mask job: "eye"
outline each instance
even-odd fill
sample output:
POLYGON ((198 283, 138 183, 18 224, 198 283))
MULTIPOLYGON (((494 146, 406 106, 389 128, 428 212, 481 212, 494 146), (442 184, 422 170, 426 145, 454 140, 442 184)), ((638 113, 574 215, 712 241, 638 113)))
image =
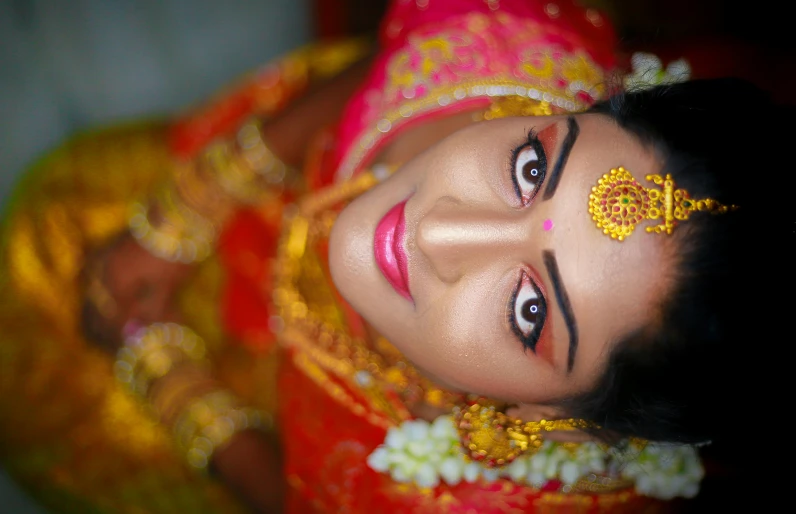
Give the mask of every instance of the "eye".
POLYGON ((523 271, 510 303, 509 308, 509 320, 513 330, 525 347, 534 351, 545 320, 546 312, 546 304, 542 294, 527 272, 523 271))
POLYGON ((543 183, 546 172, 546 158, 543 147, 534 131, 529 131, 527 142, 515 150, 512 161, 511 177, 516 192, 524 207, 529 204, 543 183))

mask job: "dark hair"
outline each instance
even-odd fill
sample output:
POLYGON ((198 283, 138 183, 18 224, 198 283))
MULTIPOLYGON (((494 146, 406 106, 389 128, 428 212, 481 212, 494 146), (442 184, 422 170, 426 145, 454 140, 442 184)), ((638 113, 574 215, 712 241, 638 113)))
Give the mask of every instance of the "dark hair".
MULTIPOLYGON (((783 326, 784 317, 776 311, 793 304, 790 288, 785 299, 765 295, 768 288, 793 284, 790 260, 794 217, 785 211, 792 203, 794 158, 789 155, 793 130, 781 130, 793 121, 788 108, 773 105, 765 92, 740 79, 713 79, 688 82, 619 94, 592 107, 589 112, 608 116, 662 158, 662 174, 671 173, 678 188, 685 188, 695 198, 711 197, 724 204, 738 205, 738 210, 719 215, 696 213, 676 228, 671 236, 677 258, 671 294, 662 299, 654 323, 622 338, 611 357, 606 371, 594 391, 565 402, 570 414, 596 422, 606 434, 684 443, 715 442, 752 434, 755 415, 762 420, 771 414, 760 406, 777 381, 776 360, 784 361, 789 339, 770 335, 783 328, 793 342, 792 330, 783 326)), ((654 237, 638 233, 633 237, 654 237)))

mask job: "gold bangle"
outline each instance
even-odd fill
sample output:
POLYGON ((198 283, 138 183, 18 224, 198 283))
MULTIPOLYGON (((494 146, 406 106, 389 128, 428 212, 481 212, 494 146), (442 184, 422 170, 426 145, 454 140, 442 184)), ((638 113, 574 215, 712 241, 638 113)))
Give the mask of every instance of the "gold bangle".
POLYGON ((236 432, 253 428, 265 428, 272 425, 271 417, 257 410, 244 405, 242 401, 229 391, 218 388, 206 370, 192 364, 204 365, 205 345, 202 339, 190 329, 173 323, 155 323, 144 328, 125 340, 124 346, 119 350, 114 368, 117 379, 143 398, 153 397, 151 407, 167 425, 171 425, 174 437, 189 464, 196 469, 206 469, 214 451, 228 442, 236 432), (174 382, 162 385, 169 390, 152 388, 153 383, 171 373, 176 373, 174 382), (189 362, 193 365, 174 370, 177 366, 189 362))
POLYGON ((156 380, 163 377, 178 364, 187 360, 201 361, 205 354, 204 341, 188 328, 172 323, 156 323, 141 330, 133 336, 127 338, 123 346, 119 349, 114 367, 114 372, 117 379, 136 393, 145 398, 152 383, 156 380))
POLYGON ((238 398, 227 390, 219 389, 192 400, 178 416, 173 428, 173 433, 178 446, 184 454, 187 462, 196 469, 206 470, 215 451, 227 444, 236 433, 249 429, 260 429, 270 427, 271 421, 269 416, 253 408, 244 406, 238 398))
POLYGON ((262 122, 256 118, 252 118, 242 125, 238 131, 236 139, 240 152, 240 156, 247 166, 265 180, 266 184, 273 185, 281 184, 294 170, 279 159, 265 142, 262 133, 262 122))
POLYGON ((189 364, 185 364, 173 370, 165 377, 153 384, 148 395, 149 403, 164 425, 173 427, 177 416, 192 398, 198 397, 218 388, 218 382, 214 380, 207 368, 189 364))
POLYGON ((180 202, 173 191, 164 188, 155 198, 153 204, 148 205, 138 202, 132 204, 128 221, 130 232, 142 247, 157 257, 173 262, 191 263, 203 260, 210 255, 216 236, 216 227, 206 219, 180 202), (150 212, 156 205, 159 209, 160 221, 155 225, 150 219, 150 212))
POLYGON ((211 144, 203 154, 203 159, 209 171, 224 191, 238 202, 249 204, 256 204, 280 194, 285 182, 296 175, 295 171, 282 162, 273 152, 263 139, 260 120, 252 117, 240 127, 234 138, 222 140, 211 144))

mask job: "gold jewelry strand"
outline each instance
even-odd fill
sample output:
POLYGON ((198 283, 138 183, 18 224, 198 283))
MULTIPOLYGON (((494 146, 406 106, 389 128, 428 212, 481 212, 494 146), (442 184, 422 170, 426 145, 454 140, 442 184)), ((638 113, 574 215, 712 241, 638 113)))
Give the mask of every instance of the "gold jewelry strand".
POLYGON ((242 401, 230 392, 225 390, 215 390, 196 398, 182 411, 174 425, 173 433, 178 445, 185 455, 188 463, 196 469, 206 470, 215 451, 227 444, 237 432, 249 429, 272 428, 271 418, 258 410, 244 405, 242 401))
POLYGON ((188 207, 179 205, 173 198, 168 190, 162 190, 152 204, 147 205, 137 202, 131 205, 128 225, 131 234, 143 248, 159 258, 173 262, 191 263, 203 260, 210 254, 215 240, 216 227, 197 214, 190 211, 188 207), (157 224, 153 223, 149 215, 156 205, 158 208, 161 220, 157 224))
POLYGON ((227 443, 237 432, 252 428, 266 428, 271 426, 271 418, 256 409, 246 406, 243 401, 226 389, 219 388, 201 368, 205 362, 205 345, 203 340, 190 329, 173 323, 154 323, 125 340, 125 344, 118 352, 114 368, 117 379, 142 398, 149 399, 151 393, 154 398, 150 405, 164 422, 171 423, 173 434, 188 463, 196 469, 206 469, 214 451, 227 443), (175 379, 166 384, 159 381, 174 371, 177 366, 189 363, 198 366, 193 368, 181 366, 175 379), (153 391, 151 386, 157 382, 157 390, 153 391))
POLYGON ((310 196, 300 204, 299 211, 305 217, 311 217, 319 214, 321 210, 328 209, 360 195, 386 179, 400 167, 397 165, 378 164, 343 183, 329 186, 310 196))
POLYGON ((338 205, 362 193, 388 177, 397 166, 380 165, 344 183, 331 186, 311 196, 298 208, 287 213, 286 224, 287 230, 283 233, 278 252, 274 298, 285 325, 292 328, 285 331, 283 339, 285 343, 298 349, 318 363, 323 369, 352 384, 354 390, 360 390, 370 399, 375 409, 382 412, 395 423, 410 419, 411 415, 405 406, 425 402, 437 407, 444 406, 450 408, 462 397, 444 392, 414 370, 383 337, 373 343, 380 351, 372 351, 365 340, 351 337, 324 320, 310 309, 295 284, 307 264, 302 264, 307 246, 327 236, 338 205))
POLYGON ((173 427, 177 417, 191 399, 201 396, 219 388, 218 382, 213 379, 209 369, 204 366, 183 365, 173 370, 167 375, 156 381, 150 389, 147 396, 150 405, 157 414, 159 418, 164 425, 173 427))
POLYGON ((173 182, 162 187, 148 203, 136 202, 131 206, 128 224, 131 233, 143 248, 162 259, 187 263, 204 260, 212 252, 219 228, 238 204, 253 205, 268 201, 282 194, 286 181, 292 182, 297 174, 276 157, 263 140, 258 119, 253 118, 242 125, 235 138, 225 138, 212 143, 192 161, 174 164, 173 182))
POLYGON ((261 133, 261 121, 254 117, 243 124, 234 138, 223 139, 211 144, 202 154, 201 159, 222 190, 237 203, 256 204, 281 194, 286 182, 293 182, 298 173, 283 163, 266 144, 261 133))
POLYGON ((205 352, 204 342, 191 330, 172 323, 156 323, 141 330, 136 334, 126 339, 124 345, 119 349, 114 367, 116 378, 142 397, 146 397, 152 382, 166 375, 179 363, 189 360, 198 362, 204 358, 205 352))
POLYGON ((471 402, 465 407, 454 409, 454 417, 464 451, 470 459, 480 462, 487 467, 499 467, 509 464, 522 454, 533 454, 541 447, 546 433, 554 431, 566 431, 581 430, 591 426, 587 421, 574 419, 543 420, 526 422, 509 416, 499 410, 494 402, 480 400, 471 402))

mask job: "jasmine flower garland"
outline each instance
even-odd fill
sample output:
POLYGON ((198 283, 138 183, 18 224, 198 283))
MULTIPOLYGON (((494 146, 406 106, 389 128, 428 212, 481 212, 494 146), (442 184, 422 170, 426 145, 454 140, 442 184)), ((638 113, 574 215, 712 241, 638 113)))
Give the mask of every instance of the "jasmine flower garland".
POLYGON ((672 84, 689 80, 691 72, 690 65, 684 59, 680 59, 670 62, 664 70, 664 68, 661 60, 653 54, 642 52, 636 52, 631 57, 631 63, 632 71, 624 77, 624 85, 626 90, 634 90, 647 89, 657 85, 668 84, 672 84))
POLYGON ((615 450, 607 450, 592 442, 581 443, 571 450, 559 443, 545 441, 537 453, 529 456, 521 456, 509 465, 500 469, 486 468, 475 462, 468 461, 460 449, 459 436, 451 416, 441 416, 431 423, 421 420, 406 421, 399 426, 389 429, 384 443, 375 449, 367 459, 368 466, 376 471, 389 474, 396 482, 413 483, 422 488, 434 488, 442 482, 452 486, 464 481, 471 483, 479 479, 489 482, 504 478, 539 488, 554 479, 566 486, 570 486, 591 474, 604 474, 610 471, 619 478, 632 479, 639 494, 661 499, 669 499, 680 496, 690 498, 697 494, 704 471, 695 448, 679 445, 648 444, 630 459, 615 450), (615 466, 619 460, 625 465, 615 466))

